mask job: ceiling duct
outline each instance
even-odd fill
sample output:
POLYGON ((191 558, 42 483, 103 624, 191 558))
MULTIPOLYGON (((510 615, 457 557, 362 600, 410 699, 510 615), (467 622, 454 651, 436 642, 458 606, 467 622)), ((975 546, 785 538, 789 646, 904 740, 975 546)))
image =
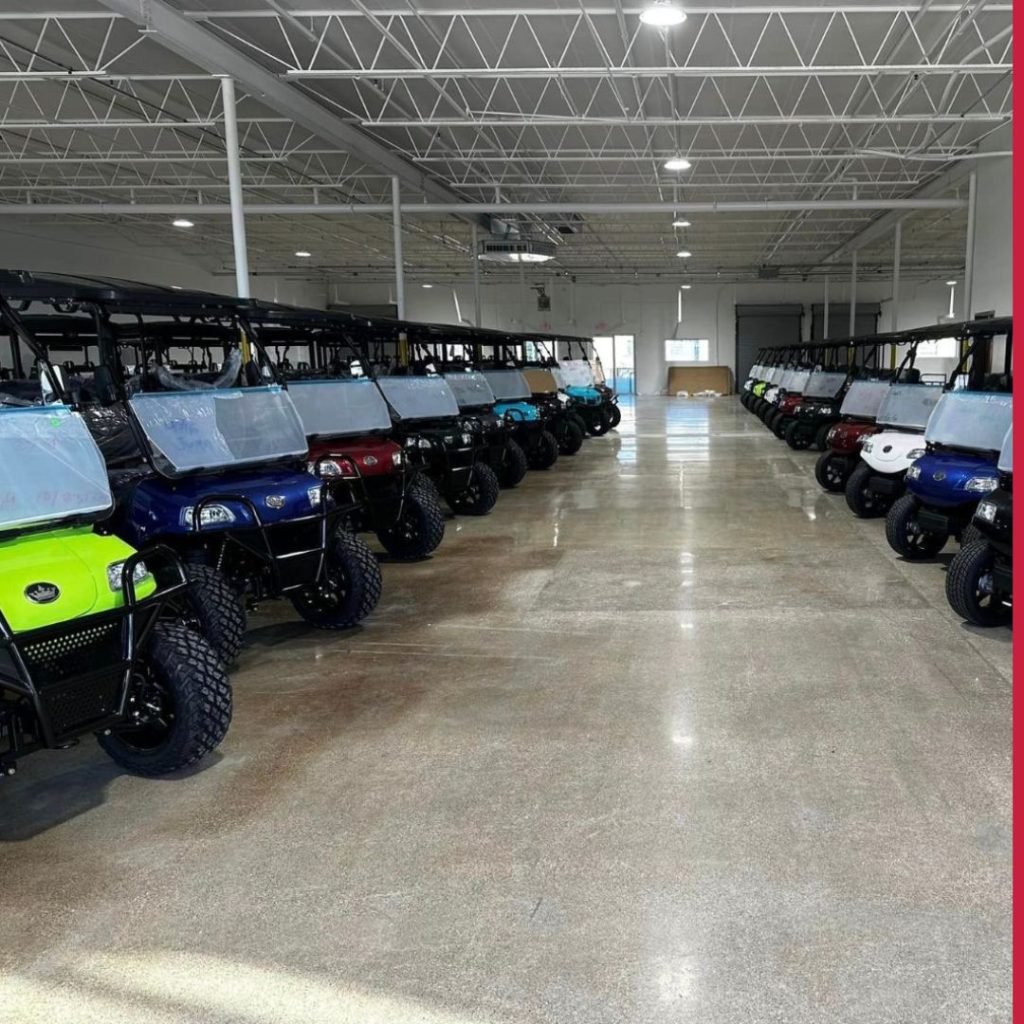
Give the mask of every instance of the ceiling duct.
POLYGON ((523 237, 501 239, 493 238, 484 240, 480 243, 478 257, 481 261, 510 264, 533 263, 545 263, 555 258, 556 248, 552 243, 523 237))

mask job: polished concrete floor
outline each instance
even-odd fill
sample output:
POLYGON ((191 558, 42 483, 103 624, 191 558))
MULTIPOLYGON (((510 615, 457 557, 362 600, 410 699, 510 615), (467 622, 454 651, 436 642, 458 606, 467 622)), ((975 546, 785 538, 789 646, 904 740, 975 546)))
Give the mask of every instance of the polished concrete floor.
POLYGON ((642 399, 618 432, 504 496, 491 518, 452 521, 442 552, 423 565, 385 565, 386 597, 371 624, 348 636, 311 635, 281 608, 260 616, 236 678, 236 720, 219 756, 189 778, 152 783, 118 774, 92 744, 27 760, 19 777, 0 786, 1 1021, 28 1024, 405 1024, 669 1022, 704 1024, 970 1024, 1010 1019, 1010 632, 967 629, 945 605, 942 564, 900 564, 887 548, 879 522, 854 522, 841 498, 822 494, 812 480, 813 454, 789 452, 732 400, 642 399))

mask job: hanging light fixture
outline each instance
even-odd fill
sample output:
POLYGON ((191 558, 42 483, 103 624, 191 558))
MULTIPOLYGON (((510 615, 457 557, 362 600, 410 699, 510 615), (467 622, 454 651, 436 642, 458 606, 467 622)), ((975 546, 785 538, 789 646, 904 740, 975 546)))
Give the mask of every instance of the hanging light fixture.
POLYGON ((692 166, 691 162, 687 159, 682 157, 674 157, 666 161, 663 166, 665 170, 672 172, 677 172, 689 170, 692 166))
POLYGON ((678 258, 687 259, 692 256, 692 252, 684 249, 685 250, 681 250, 676 254, 678 258))
POLYGON ((672 224, 673 227, 679 229, 687 228, 691 226, 691 222, 686 219, 675 219, 672 224))
POLYGON ((194 222, 184 217, 179 217, 172 220, 172 225, 178 228, 186 229, 194 227, 194 222))
POLYGON ((687 14, 671 0, 655 0, 641 11, 640 20, 645 25, 660 28, 670 28, 685 22, 687 14))

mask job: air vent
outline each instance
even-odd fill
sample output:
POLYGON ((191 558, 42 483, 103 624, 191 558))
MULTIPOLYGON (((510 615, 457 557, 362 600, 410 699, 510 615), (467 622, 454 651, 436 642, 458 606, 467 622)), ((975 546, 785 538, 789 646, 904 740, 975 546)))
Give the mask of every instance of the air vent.
POLYGON ((523 238, 515 239, 486 239, 481 243, 478 258, 484 261, 504 263, 545 263, 554 258, 556 249, 551 243, 523 238))

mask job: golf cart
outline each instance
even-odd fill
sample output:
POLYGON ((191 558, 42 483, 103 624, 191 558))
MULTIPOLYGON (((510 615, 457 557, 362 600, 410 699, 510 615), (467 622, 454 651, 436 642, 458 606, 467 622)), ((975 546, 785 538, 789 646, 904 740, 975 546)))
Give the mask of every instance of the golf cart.
POLYGON ((815 464, 815 477, 820 486, 827 491, 837 493, 845 491, 847 481, 857 462, 861 446, 867 437, 880 429, 876 422, 877 413, 893 385, 890 380, 854 380, 846 393, 839 411, 841 418, 828 432, 825 439, 826 448, 815 464))
POLYGON ((231 688, 224 669, 207 640, 179 618, 176 605, 190 588, 182 565, 169 549, 157 547, 138 552, 104 529, 114 504, 103 459, 83 419, 63 404, 44 404, 40 378, 14 381, 9 377, 0 381, 0 650, 0 777, 16 774, 18 759, 43 748, 65 749, 90 732, 117 765, 142 776, 162 776, 198 762, 218 746, 228 730, 232 711, 231 688))
POLYGON ((531 401, 531 390, 521 371, 514 368, 491 368, 482 370, 495 398, 494 412, 504 417, 512 436, 525 453, 530 469, 545 470, 554 465, 559 455, 559 444, 554 435, 548 430, 540 408, 531 401))
POLYGON ((813 371, 813 363, 811 367, 801 361, 802 365, 795 367, 784 372, 777 387, 773 388, 766 397, 770 407, 764 411, 763 421, 777 438, 782 439, 789 424, 794 410, 801 402, 804 390, 813 371))
POLYGON ((307 463, 311 473, 323 480, 335 502, 348 510, 344 522, 350 532, 372 532, 392 557, 410 561, 426 558, 443 542, 446 520, 435 488, 422 478, 391 435, 393 428, 389 407, 374 379, 366 375, 361 355, 348 339, 356 323, 342 314, 329 314, 257 302, 244 320, 251 338, 272 360, 278 378, 286 382, 309 444, 307 463))
POLYGON ((976 321, 914 330, 904 336, 912 347, 876 415, 877 432, 865 438, 860 446, 859 459, 850 474, 845 487, 846 501, 852 512, 861 519, 885 515, 896 500, 906 492, 906 471, 924 451, 923 437, 930 417, 943 392, 964 386, 975 389, 984 389, 992 360, 992 339, 1000 334, 1006 337, 1005 365, 1008 369, 1012 340, 1010 319, 976 321), (944 382, 924 383, 913 365, 921 343, 947 336, 957 337, 964 346, 962 354, 944 382))
POLYGON ((756 354, 754 363, 751 367, 745 380, 740 390, 740 401, 744 408, 750 409, 750 403, 754 396, 753 390, 756 385, 763 380, 766 372, 766 365, 771 353, 771 348, 763 348, 756 354))
POLYGON ((985 627, 1003 624, 1009 621, 1012 605, 1012 549, 1013 535, 1012 512, 1012 426, 1006 433, 997 463, 998 485, 979 502, 972 520, 972 526, 977 538, 967 541, 949 564, 946 580, 946 596, 953 610, 970 623, 985 627))
POLYGON ((796 358, 799 348, 794 346, 790 346, 773 352, 773 358, 765 369, 764 378, 753 386, 752 391, 754 397, 750 404, 750 411, 756 416, 763 421, 772 406, 768 396, 779 384, 784 374, 794 366, 791 360, 796 358))
POLYGON ((581 395, 585 392, 589 398, 591 392, 596 392, 608 417, 610 430, 617 428, 621 421, 621 410, 618 405, 618 397, 613 388, 608 385, 600 359, 595 350, 592 357, 588 357, 587 344, 593 348, 592 343, 579 338, 567 337, 555 339, 567 346, 568 358, 559 361, 567 380, 566 393, 575 398, 573 388, 582 388, 581 395), (574 356, 574 347, 578 349, 578 356, 574 356))
POLYGON ((969 525, 980 500, 999 486, 998 457, 1007 431, 1012 424, 1012 395, 1006 392, 954 391, 945 393, 935 406, 924 435, 925 449, 906 472, 907 493, 895 501, 886 516, 886 537, 894 551, 910 561, 933 557, 941 551, 951 536, 960 539, 969 525))
POLYGON ((243 300, 107 280, 6 274, 0 280, 5 319, 15 323, 40 359, 60 350, 76 351, 81 362, 66 369, 68 395, 82 412, 105 457, 116 502, 112 531, 134 547, 163 542, 184 558, 192 585, 192 614, 227 665, 239 654, 245 628, 244 597, 252 602, 287 597, 304 620, 318 628, 341 629, 356 625, 376 606, 381 590, 380 566, 367 546, 342 526, 351 509, 339 505, 308 477, 306 435, 287 391, 272 381, 272 370, 242 352, 250 347, 239 321, 243 300), (73 317, 30 314, 39 308, 71 310, 73 317))
POLYGON ((839 420, 842 401, 850 376, 850 370, 819 369, 812 372, 805 385, 801 400, 792 409, 792 417, 786 425, 784 438, 789 447, 795 450, 804 450, 812 446, 820 450, 824 448, 827 435, 832 426, 839 420))

